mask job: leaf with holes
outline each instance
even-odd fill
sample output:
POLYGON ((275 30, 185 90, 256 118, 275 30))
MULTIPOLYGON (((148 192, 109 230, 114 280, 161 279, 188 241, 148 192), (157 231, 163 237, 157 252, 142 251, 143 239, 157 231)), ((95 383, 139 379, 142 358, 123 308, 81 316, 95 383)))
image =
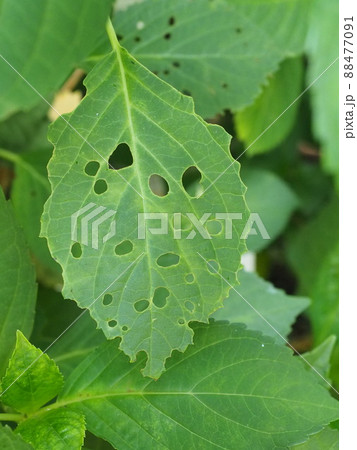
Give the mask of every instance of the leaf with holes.
POLYGON ((89 431, 109 441, 115 448, 126 449, 184 449, 271 449, 275 448, 286 449, 292 444, 306 440, 310 434, 318 432, 323 426, 336 418, 338 413, 338 404, 318 382, 317 376, 306 371, 302 361, 293 356, 290 349, 274 343, 271 338, 247 330, 241 325, 212 324, 195 326, 195 345, 190 347, 185 354, 175 353, 167 364, 167 370, 158 381, 143 378, 139 372, 145 362, 142 354, 134 366, 129 364, 126 356, 116 350, 115 343, 106 342, 82 362, 67 381, 58 404, 69 405, 85 415, 89 431))
MULTIPOLYGON (((306 30, 306 15, 309 5, 305 0, 277 0, 270 2, 263 0, 220 0, 216 1, 204 0, 181 0, 177 1, 157 0, 146 0, 130 7, 124 11, 120 10, 112 19, 120 42, 141 62, 160 77, 180 90, 193 96, 199 114, 209 118, 229 107, 235 111, 251 103, 258 94, 267 76, 277 70, 279 62, 286 57, 303 52, 306 30)), ((95 62, 105 51, 105 46, 97 49, 90 61, 95 62)))
POLYGON ((189 325, 190 321, 207 321, 210 314, 220 307, 230 288, 220 276, 233 281, 240 264, 240 256, 246 245, 240 238, 248 214, 244 198, 245 188, 239 177, 239 166, 229 154, 230 137, 219 126, 206 124, 194 111, 192 99, 183 95, 156 77, 119 46, 113 28, 108 30, 114 49, 86 78, 87 95, 74 113, 56 121, 50 132, 50 138, 56 147, 49 165, 52 194, 44 209, 42 234, 47 237, 51 252, 63 268, 64 296, 75 299, 82 308, 89 308, 91 314, 108 338, 121 337, 120 348, 134 361, 138 352, 145 351, 149 358, 143 374, 157 378, 164 369, 164 360, 176 349, 183 352, 192 341, 193 332, 189 325), (242 220, 216 220, 214 213, 238 213, 242 220), (208 230, 214 228, 213 237, 208 230), (231 231, 231 238, 224 237, 231 231))

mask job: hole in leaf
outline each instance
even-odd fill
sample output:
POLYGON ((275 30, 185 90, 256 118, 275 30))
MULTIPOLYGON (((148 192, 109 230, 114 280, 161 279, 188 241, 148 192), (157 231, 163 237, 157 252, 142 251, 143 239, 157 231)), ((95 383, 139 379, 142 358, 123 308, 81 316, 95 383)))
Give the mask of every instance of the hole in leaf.
POLYGON ((133 245, 131 241, 127 240, 126 240, 122 242, 115 247, 115 253, 118 255, 124 255, 130 253, 133 249, 133 245))
POLYGON ((187 274, 185 277, 185 281, 190 284, 194 282, 195 278, 193 274, 191 273, 187 274))
POLYGON ((149 302, 148 301, 143 299, 144 300, 138 300, 138 301, 134 303, 134 307, 137 312, 141 312, 145 311, 148 307, 149 306, 149 302))
POLYGON ((164 39, 169 40, 171 37, 171 33, 167 33, 164 35, 164 39))
POLYGON ((169 191, 169 186, 166 180, 161 176, 157 174, 154 174, 150 176, 149 182, 149 186, 152 192, 156 195, 160 197, 163 197, 167 195, 169 191))
POLYGON ((81 257, 82 255, 82 248, 80 243, 74 243, 71 248, 71 252, 73 257, 77 259, 81 257))
POLYGON ((172 253, 164 253, 166 254, 162 254, 157 260, 157 264, 162 267, 170 267, 178 264, 180 259, 180 256, 176 254, 172 253))
POLYGON ((192 229, 193 225, 190 219, 184 214, 180 213, 175 213, 171 220, 173 229, 175 230, 188 231, 192 229))
POLYGON ((170 17, 168 22, 170 26, 173 26, 175 23, 175 19, 172 15, 172 17, 170 17))
POLYGON ((111 155, 108 161, 109 169, 115 170, 119 170, 131 166, 133 163, 133 157, 129 146, 125 143, 120 143, 111 155))
POLYGON ((165 70, 163 71, 164 75, 169 75, 170 73, 170 71, 169 70, 165 70))
POLYGON ((202 177, 201 173, 196 166, 192 166, 188 168, 187 168, 183 174, 182 177, 182 184, 184 188, 188 195, 192 197, 197 197, 202 191, 202 187, 199 183, 202 177))
POLYGON ((172 64, 173 66, 177 68, 180 67, 180 63, 178 61, 174 61, 172 64))
POLYGON ((102 302, 104 306, 107 306, 111 304, 113 300, 113 296, 110 294, 105 294, 103 298, 102 302))
POLYGON ((115 320, 111 320, 108 322, 108 326, 112 328, 116 327, 117 325, 117 321, 115 320))
POLYGON ((188 311, 193 312, 195 308, 195 305, 190 301, 186 301, 185 303, 185 307, 188 311))
POLYGON ((222 224, 220 221, 213 219, 208 221, 207 220, 206 228, 208 232, 211 236, 219 235, 222 232, 223 228, 222 224))
POLYGON ((163 308, 166 304, 167 302, 167 298, 170 294, 170 293, 167 288, 162 287, 158 287, 160 288, 156 288, 154 293, 153 300, 154 305, 159 308, 163 308))
POLYGON ((141 37, 140 36, 136 36, 135 38, 134 36, 134 41, 136 42, 140 42, 141 41, 141 37))
POLYGON ((214 260, 209 260, 207 263, 207 265, 209 272, 214 273, 212 274, 217 274, 219 271, 219 264, 214 260))
POLYGON ((95 176, 97 173, 100 167, 100 166, 99 162, 95 161, 91 161, 87 163, 84 170, 85 170, 85 173, 91 176, 95 176))
POLYGON ((179 319, 178 322, 178 324, 182 325, 186 323, 185 322, 184 319, 179 319))
POLYGON ((107 191, 108 187, 107 183, 104 179, 100 179, 96 181, 94 185, 94 192, 99 195, 102 194, 107 191))
POLYGON ((124 332, 128 331, 128 327, 124 325, 123 327, 122 325, 122 331, 124 332))
POLYGON ((182 90, 182 94, 184 94, 184 95, 192 97, 192 95, 190 91, 186 89, 184 89, 182 90))
POLYGON ((136 27, 138 30, 142 30, 145 26, 145 23, 142 21, 138 21, 136 25, 136 27))

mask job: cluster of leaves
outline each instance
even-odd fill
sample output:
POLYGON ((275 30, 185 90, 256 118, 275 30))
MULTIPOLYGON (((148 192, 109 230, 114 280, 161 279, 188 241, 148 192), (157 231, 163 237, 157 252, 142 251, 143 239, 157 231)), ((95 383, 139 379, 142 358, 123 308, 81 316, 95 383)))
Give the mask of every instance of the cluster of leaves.
POLYGON ((328 52, 325 31, 336 28, 335 1, 277 0, 147 0, 142 2, 102 0, 1 0, 0 5, 0 181, 4 190, 0 190, 0 421, 0 445, 1 449, 160 448, 337 448, 337 402, 328 389, 338 383, 337 256, 337 122, 334 99, 326 107, 324 91, 336 92, 337 68, 332 65, 321 80, 315 81, 334 59, 331 50, 338 43, 332 32, 328 52), (209 218, 201 229, 214 235, 211 240, 194 231, 191 222, 169 222, 170 234, 136 238, 138 213, 194 214, 198 219, 207 213, 242 213, 242 221, 232 221, 232 239, 227 239, 217 220, 209 218), (106 241, 112 221, 103 221, 96 230, 99 249, 74 239, 71 219, 77 211, 89 211, 88 204, 113 212, 118 232, 106 241), (85 94, 75 110, 50 124, 47 107, 64 92, 85 94), (242 239, 249 211, 258 212, 271 238, 267 241, 258 234, 242 239), (258 274, 240 270, 246 247, 255 256, 258 274), (312 329, 300 338, 298 326, 308 321, 312 329), (288 339, 304 354, 301 360, 286 345, 288 339), (182 240, 172 237, 179 230, 182 240), (305 96, 299 94, 311 85, 305 96))

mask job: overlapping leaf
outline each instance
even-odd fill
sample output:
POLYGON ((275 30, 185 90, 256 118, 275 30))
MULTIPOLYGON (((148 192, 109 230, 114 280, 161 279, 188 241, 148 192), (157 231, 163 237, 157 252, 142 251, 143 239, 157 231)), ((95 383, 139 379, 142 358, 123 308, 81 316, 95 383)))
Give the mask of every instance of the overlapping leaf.
MULTIPOLYGON (((175 1, 157 0, 148 0, 119 11, 113 18, 114 25, 121 43, 142 63, 178 89, 191 94, 195 101, 197 112, 205 117, 210 117, 228 108, 237 110, 251 103, 258 94, 267 76, 277 70, 279 62, 287 56, 302 52, 304 45, 308 4, 305 0, 299 0, 267 2, 263 0, 248 1, 244 0, 220 0, 216 1, 204 0, 179 0, 175 1)), ((99 54, 105 52, 105 48, 100 48, 91 60, 96 62, 99 54)))
POLYGON ((278 289, 255 274, 242 271, 239 275, 240 284, 230 291, 229 297, 224 302, 224 307, 213 314, 212 317, 217 320, 226 320, 232 323, 243 323, 250 329, 260 331, 264 334, 272 337, 280 343, 285 344, 285 342, 280 336, 287 337, 296 318, 303 310, 307 308, 310 302, 307 298, 287 295, 284 291, 278 289))
POLYGON ((167 370, 157 382, 142 377, 139 371, 145 361, 141 355, 134 368, 122 353, 117 352, 115 343, 106 343, 84 361, 72 374, 59 401, 63 405, 69 404, 85 415, 88 429, 95 434, 107 440, 116 448, 124 449, 135 448, 219 448, 232 449, 263 448, 286 448, 290 445, 306 440, 309 434, 316 432, 337 416, 337 403, 317 381, 316 376, 307 372, 298 358, 293 357, 290 350, 255 332, 247 331, 240 325, 212 324, 195 329, 195 344, 183 354, 177 353, 168 361, 167 370))
MULTIPOLYGON (((192 340, 193 330, 187 325, 191 321, 206 321, 211 313, 222 305, 222 299, 228 294, 228 286, 219 275, 231 280, 235 278, 244 244, 240 239, 248 215, 243 195, 245 190, 238 174, 238 166, 229 153, 229 136, 219 127, 207 124, 194 112, 192 99, 181 94, 148 71, 119 46, 114 35, 112 43, 115 50, 96 66, 86 80, 88 93, 75 112, 67 116, 68 124, 59 118, 51 129, 50 137, 55 146, 54 156, 49 165, 52 194, 45 207, 42 234, 47 237, 51 252, 62 266, 64 279, 64 296, 75 299, 81 307, 87 307, 108 338, 122 337, 120 347, 134 360, 139 351, 145 351, 149 356, 145 374, 158 378, 164 367, 164 361, 174 349, 184 350, 192 340), (91 204, 99 206, 107 212, 114 211, 115 215, 99 227, 98 250, 81 236, 75 244, 71 239, 71 216, 91 204), (199 219, 206 212, 214 222, 214 213, 242 213, 242 219, 233 221, 232 238, 227 240, 223 225, 210 240, 207 231, 202 236, 187 219, 187 212, 199 219), (138 213, 168 213, 168 233, 153 234, 146 230, 146 239, 138 239, 138 213), (132 160, 117 171, 110 163, 112 154, 129 150, 132 160), (191 170, 200 178, 201 197, 196 197, 185 183, 185 177, 191 170), (113 221, 117 224, 115 236, 105 242, 113 221), (174 223, 174 212, 184 215, 181 227, 174 223), (219 273, 208 269, 205 260, 213 262, 219 273), (161 182, 160 189, 151 184, 152 176, 161 182), (225 174, 210 187, 225 169, 225 174), (181 240, 175 233, 181 228, 181 240), (169 252, 174 260, 165 258, 169 252)), ((151 222, 151 226, 158 227, 157 222, 151 222)))
POLYGON ((28 335, 31 331, 33 323, 36 298, 37 286, 35 280, 35 270, 30 258, 30 256, 23 232, 16 222, 11 203, 6 201, 2 190, 0 187, 0 246, 1 250, 0 263, 0 284, 1 288, 0 297, 0 306, 1 310, 0 319, 0 376, 3 374, 12 351, 15 344, 15 334, 17 329, 22 330, 24 334, 28 335))

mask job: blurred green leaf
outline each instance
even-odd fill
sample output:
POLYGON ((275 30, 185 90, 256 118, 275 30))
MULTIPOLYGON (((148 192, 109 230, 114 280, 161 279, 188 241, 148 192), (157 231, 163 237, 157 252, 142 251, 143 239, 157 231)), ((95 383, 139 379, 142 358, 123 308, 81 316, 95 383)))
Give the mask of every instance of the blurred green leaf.
MULTIPOLYGON (((308 352, 304 353, 304 358, 329 382, 329 374, 331 366, 331 359, 332 355, 336 342, 336 336, 332 335, 324 341, 318 346, 308 352)), ((321 384, 327 387, 325 382, 321 378, 321 384)), ((312 370, 308 365, 307 367, 308 370, 312 370)))
POLYGON ((15 434, 11 428, 7 426, 3 427, 0 424, 0 446, 1 450, 30 450, 34 448, 27 443, 19 436, 15 434))
MULTIPOLYGON (((309 3, 303 0, 296 0, 267 2, 263 0, 222 0, 213 2, 209 0, 182 0, 178 1, 148 0, 134 5, 123 11, 118 11, 113 18, 113 23, 121 43, 136 58, 160 77, 180 90, 193 96, 197 112, 204 117, 211 117, 229 108, 235 111, 253 102, 254 98, 258 95, 267 76, 277 70, 279 62, 286 57, 301 53, 304 47, 306 31, 306 15, 309 3)), ((108 47, 104 45, 96 51, 91 63, 98 60, 108 47)))
POLYGON ((284 181, 272 172, 260 169, 246 168, 242 167, 242 180, 247 187, 246 200, 251 213, 257 213, 269 235, 270 239, 264 239, 257 226, 252 227, 258 234, 248 236, 247 245, 249 250, 257 252, 270 245, 275 238, 283 231, 289 220, 291 215, 298 205, 298 200, 296 195, 284 181))
POLYGON ((310 21, 306 44, 306 49, 309 60, 307 75, 307 85, 313 84, 310 89, 312 112, 312 126, 315 137, 320 141, 322 148, 322 164, 326 171, 335 177, 336 182, 338 182, 339 150, 339 102, 338 61, 329 67, 339 55, 339 40, 338 35, 339 27, 338 22, 339 6, 337 0, 314 0, 310 12, 310 21))
POLYGON ((29 82, 43 97, 47 97, 59 88, 76 65, 91 52, 99 37, 103 33, 105 22, 110 11, 112 0, 17 0, 2 0, 0 14, 0 80, 2 95, 0 103, 0 118, 3 119, 20 110, 27 110, 44 100, 28 84, 29 82))
POLYGON ((285 339, 291 331, 292 325, 299 314, 308 307, 310 303, 308 299, 303 297, 289 296, 283 290, 275 288, 271 283, 267 282, 255 274, 242 271, 239 275, 240 284, 230 291, 229 297, 224 300, 224 306, 211 316, 216 320, 227 320, 232 323, 243 323, 250 329, 259 331, 266 335, 271 336, 278 342, 284 345, 286 342, 278 335, 277 330, 285 339), (262 315, 266 321, 261 317, 262 315))
POLYGON ((0 304, 1 313, 0 316, 0 377, 2 376, 7 366, 8 360, 13 350, 15 343, 15 334, 17 329, 21 330, 25 335, 29 335, 33 324, 36 298, 37 286, 35 280, 35 270, 30 258, 30 256, 23 232, 16 222, 12 206, 10 202, 6 201, 2 190, 0 187, 0 247, 1 251, 0 262, 0 285, 1 289, 0 304))
POLYGON ((253 104, 235 114, 235 125, 238 136, 244 143, 248 155, 261 153, 272 149, 284 140, 290 131, 296 118, 299 101, 290 107, 293 101, 298 97, 302 90, 303 72, 303 62, 301 58, 289 59, 282 62, 279 70, 270 76, 260 95, 253 104))

